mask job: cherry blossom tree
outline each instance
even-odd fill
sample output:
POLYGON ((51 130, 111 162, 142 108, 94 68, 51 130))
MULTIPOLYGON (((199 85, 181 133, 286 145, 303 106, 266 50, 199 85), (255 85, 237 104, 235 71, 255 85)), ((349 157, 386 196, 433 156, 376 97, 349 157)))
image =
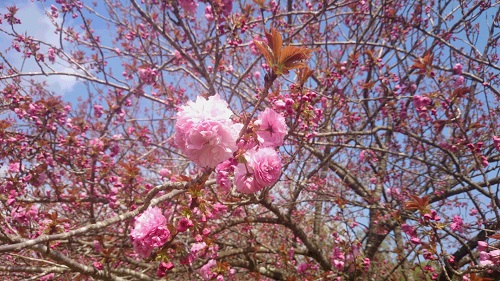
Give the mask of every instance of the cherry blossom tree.
POLYGON ((500 80, 499 73, 500 4, 494 1, 406 0, 357 1, 227 0, 119 0, 95 1, 59 0, 8 4, 0 9, 0 80, 1 102, 0 137, 0 278, 7 280, 469 280, 493 280, 500 270, 500 125, 500 80), (31 19, 21 13, 29 6, 41 12, 54 41, 29 31, 25 22, 31 19), (65 92, 53 84, 73 83, 65 92))

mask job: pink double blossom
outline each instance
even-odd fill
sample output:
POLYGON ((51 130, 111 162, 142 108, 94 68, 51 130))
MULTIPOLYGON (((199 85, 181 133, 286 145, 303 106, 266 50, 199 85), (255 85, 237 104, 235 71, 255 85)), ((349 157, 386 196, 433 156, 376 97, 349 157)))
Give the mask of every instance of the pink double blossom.
POLYGON ((258 119, 254 124, 259 125, 259 129, 257 133, 259 141, 263 147, 268 147, 266 146, 274 147, 282 145, 288 130, 284 117, 272 109, 267 108, 259 114, 258 119))
POLYGON ((281 173, 281 169, 282 165, 279 156, 275 150, 271 148, 262 148, 256 151, 253 155, 253 167, 256 183, 264 187, 268 187, 273 185, 279 178, 281 173))
POLYGON ((167 242, 170 237, 170 233, 166 226, 166 219, 159 207, 149 207, 143 214, 136 218, 134 229, 130 233, 134 249, 140 257, 145 258, 149 256, 155 247, 161 247, 167 242))
POLYGON ((262 148, 258 150, 252 149, 246 152, 245 155, 246 163, 240 163, 235 169, 235 184, 238 191, 242 193, 254 193, 265 187, 269 187, 276 183, 280 176, 281 172, 281 161, 278 154, 274 149, 268 147, 266 148, 262 148))
POLYGON ((186 106, 182 106, 177 114, 175 143, 188 158, 197 164, 206 167, 213 168, 223 161, 231 157, 233 153, 237 148, 236 141, 239 135, 242 125, 238 123, 234 123, 231 119, 232 112, 228 108, 228 104, 217 95, 207 98, 198 97, 195 102, 189 101, 186 106))

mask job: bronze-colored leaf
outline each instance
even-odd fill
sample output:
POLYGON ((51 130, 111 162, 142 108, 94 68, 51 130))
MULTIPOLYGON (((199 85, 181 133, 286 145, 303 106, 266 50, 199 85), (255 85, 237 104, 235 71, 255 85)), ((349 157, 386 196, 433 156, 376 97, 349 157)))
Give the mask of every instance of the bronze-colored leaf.
POLYGON ((314 71, 310 69, 306 66, 306 67, 299 68, 297 72, 297 77, 300 85, 304 85, 304 84, 307 80, 314 72, 314 71))
POLYGON ((272 51, 273 55, 275 59, 280 58, 281 52, 282 47, 283 43, 281 34, 275 29, 271 27, 270 32, 265 32, 265 33, 268 43, 269 46, 272 51))
POLYGON ((487 237, 490 238, 500 240, 500 233, 496 233, 490 236, 487 237))
POLYGON ((475 273, 471 273, 470 276, 470 280, 473 281, 493 281, 493 279, 492 278, 484 277, 477 276, 475 273))
POLYGON ((428 196, 424 196, 421 198, 415 195, 410 195, 411 199, 406 203, 405 209, 408 210, 417 210, 424 213, 428 211, 429 207, 430 200, 428 196))
POLYGON ((256 47, 257 47, 264 57, 266 61, 269 65, 272 65, 273 60, 274 62, 274 57, 272 53, 272 51, 268 45, 261 41, 255 40, 254 39, 254 43, 256 47))
POLYGON ((411 68, 420 70, 418 72, 418 73, 423 74, 430 75, 432 71, 433 67, 432 65, 433 59, 433 54, 430 53, 430 51, 426 51, 423 57, 420 58, 420 57, 413 60, 414 64, 411 67, 411 68))
POLYGON ((469 94, 471 90, 469 87, 462 87, 455 89, 452 94, 452 98, 461 98, 465 97, 465 95, 469 94))
POLYGON ((261 41, 254 40, 254 43, 259 50, 263 55, 267 63, 276 75, 288 74, 290 69, 299 69, 307 66, 304 61, 310 57, 312 50, 303 47, 289 46, 283 47, 282 35, 275 29, 271 28, 270 32, 265 32, 268 43, 267 44, 261 41))
POLYGON ((253 0, 253 2, 257 4, 257 6, 258 4, 260 8, 264 8, 265 2, 265 0, 253 0))
POLYGON ((309 58, 310 56, 311 50, 306 48, 300 47, 288 46, 284 48, 283 49, 279 58, 279 64, 289 68, 288 64, 293 63, 298 61, 302 61, 309 58))

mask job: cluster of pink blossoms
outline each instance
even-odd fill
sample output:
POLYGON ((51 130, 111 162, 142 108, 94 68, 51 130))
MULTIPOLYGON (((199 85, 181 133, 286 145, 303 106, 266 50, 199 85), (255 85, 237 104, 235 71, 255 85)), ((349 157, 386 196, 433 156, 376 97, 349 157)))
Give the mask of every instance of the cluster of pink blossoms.
POLYGON ((248 143, 237 145, 237 140, 243 125, 232 121, 231 117, 232 113, 228 108, 228 104, 217 95, 205 99, 198 96, 196 101, 181 107, 177 115, 175 140, 176 144, 186 156, 196 164, 210 168, 217 166, 217 181, 222 188, 230 189, 229 175, 234 173, 234 183, 238 191, 242 193, 254 193, 266 187, 272 186, 280 177, 282 164, 275 147, 282 145, 288 130, 284 117, 272 109, 268 108, 260 114, 255 122, 257 139, 248 143), (238 159, 232 158, 234 152, 239 148, 247 151, 238 159))
POLYGON ((247 194, 254 193, 266 187, 270 187, 276 183, 280 176, 282 166, 280 158, 275 148, 282 145, 288 130, 284 118, 272 109, 268 108, 259 114, 258 118, 254 123, 258 128, 256 132, 258 144, 250 143, 250 147, 246 144, 240 144, 248 150, 243 155, 244 160, 231 167, 231 161, 223 163, 217 167, 217 180, 218 184, 224 187, 228 184, 228 166, 230 171, 234 170, 234 184, 239 192, 247 194))
MULTIPOLYGON (((218 94, 207 99, 200 97, 194 102, 189 102, 179 110, 175 127, 175 143, 188 158, 197 164, 204 167, 213 168, 217 166, 217 182, 224 187, 230 187, 229 175, 234 173, 234 183, 238 191, 242 193, 253 193, 275 184, 280 177, 282 165, 276 147, 282 145, 288 129, 284 118, 273 110, 268 108, 260 114, 254 123, 256 139, 247 142, 241 141, 237 144, 238 137, 243 125, 232 121, 232 112, 228 109, 228 105, 218 94), (236 158, 232 155, 239 149, 243 154, 236 158)), ((166 218, 158 207, 147 208, 143 214, 136 218, 135 226, 130 235, 135 251, 144 259, 152 253, 153 249, 161 247, 172 237, 166 225, 166 218)), ((182 232, 193 226, 193 222, 184 218, 180 221, 177 231, 182 232)), ((162 264, 159 269, 160 275, 172 265, 162 264)), ((165 175, 169 171, 162 171, 165 175)), ((205 267, 210 268, 212 264, 205 267)))
POLYGON ((500 250, 496 249, 488 251, 489 246, 487 242, 483 241, 478 241, 478 249, 480 252, 480 260, 479 265, 485 267, 497 265, 500 265, 500 250))
POLYGON ((167 242, 170 237, 170 232, 166 226, 166 219, 159 207, 149 207, 143 214, 136 218, 134 229, 131 232, 132 243, 135 251, 139 254, 140 257, 145 258, 149 256, 155 247, 161 247, 167 242))

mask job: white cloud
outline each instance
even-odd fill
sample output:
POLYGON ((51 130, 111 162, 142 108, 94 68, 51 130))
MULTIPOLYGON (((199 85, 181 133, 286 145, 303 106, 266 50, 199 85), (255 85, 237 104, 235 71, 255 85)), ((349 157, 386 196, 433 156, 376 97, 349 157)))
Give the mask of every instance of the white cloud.
MULTIPOLYGON (((59 34, 56 34, 54 25, 46 14, 39 2, 23 1, 15 1, 16 6, 19 10, 15 16, 21 20, 21 24, 15 25, 15 29, 19 34, 31 36, 33 38, 45 42, 54 46, 60 47, 60 43, 59 34)), ((76 78, 69 76, 38 76, 34 78, 37 81, 46 81, 50 91, 62 95, 72 91, 77 82, 76 78)), ((15 50, 3 53, 6 59, 16 68, 22 72, 40 72, 40 67, 33 58, 25 59, 15 50)), ((53 70, 58 72, 73 73, 77 71, 66 64, 62 64, 57 59, 55 64, 50 63, 46 57, 46 61, 53 70)), ((12 37, 0 32, 0 53, 11 46, 12 37)), ((47 54, 48 46, 41 46, 40 50, 45 55, 47 54)), ((8 24, 4 21, 1 27, 10 31, 8 24)), ((0 8, 0 13, 4 15, 7 11, 6 8, 0 8)), ((11 2, 3 7, 11 6, 15 2, 11 2)), ((50 72, 50 69, 45 69, 45 72, 50 72)))

